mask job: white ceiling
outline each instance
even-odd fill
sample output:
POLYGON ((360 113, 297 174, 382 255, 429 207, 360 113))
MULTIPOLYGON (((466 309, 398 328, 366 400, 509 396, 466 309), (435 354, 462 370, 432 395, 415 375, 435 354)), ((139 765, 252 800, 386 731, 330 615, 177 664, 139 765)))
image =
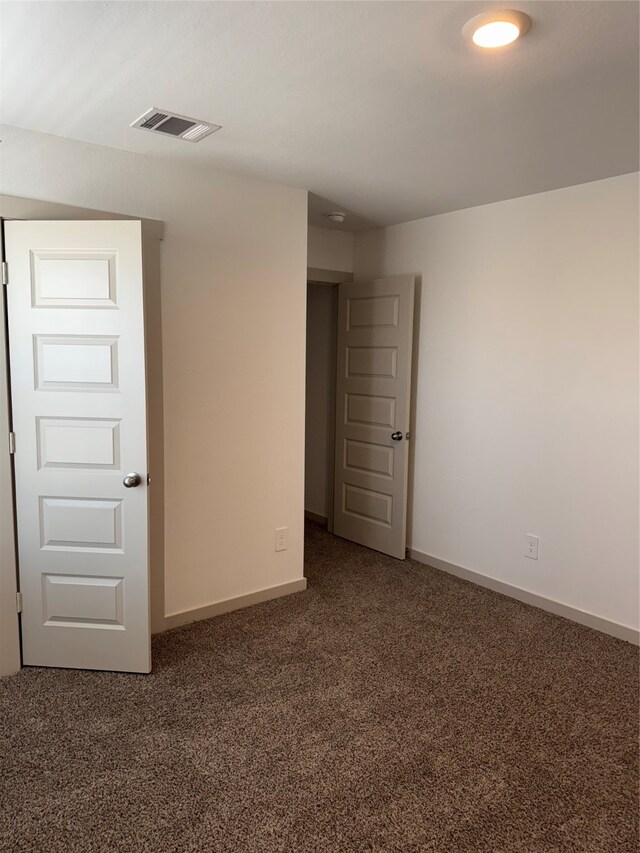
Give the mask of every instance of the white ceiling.
POLYGON ((331 227, 323 214, 335 208, 350 213, 342 228, 353 231, 374 224, 388 224, 638 170, 638 4, 634 2, 465 2, 275 2, 2 2, 2 119, 3 123, 132 151, 235 170, 311 190, 310 221, 331 227), (523 40, 497 52, 483 52, 463 40, 460 30, 467 19, 487 9, 513 5, 531 15, 533 28, 523 40), (222 130, 195 145, 130 128, 129 123, 152 105, 224 125, 222 130))

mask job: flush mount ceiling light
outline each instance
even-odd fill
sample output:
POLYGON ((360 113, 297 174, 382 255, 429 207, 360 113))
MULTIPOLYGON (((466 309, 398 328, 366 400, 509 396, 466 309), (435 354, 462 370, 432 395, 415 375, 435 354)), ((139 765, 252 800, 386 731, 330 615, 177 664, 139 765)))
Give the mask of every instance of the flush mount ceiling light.
POLYGON ((189 142, 197 142, 221 128, 220 126, 168 111, 152 107, 130 125, 132 127, 176 137, 189 142))
POLYGON ((344 222, 346 215, 344 212, 340 212, 336 211, 337 212, 331 212, 326 214, 326 216, 329 220, 333 222, 340 223, 344 222))
POLYGON ((494 12, 484 13, 469 20, 464 26, 462 31, 464 36, 478 46, 484 48, 498 48, 509 44, 521 37, 528 31, 531 25, 531 19, 525 13, 515 10, 502 9, 494 12))

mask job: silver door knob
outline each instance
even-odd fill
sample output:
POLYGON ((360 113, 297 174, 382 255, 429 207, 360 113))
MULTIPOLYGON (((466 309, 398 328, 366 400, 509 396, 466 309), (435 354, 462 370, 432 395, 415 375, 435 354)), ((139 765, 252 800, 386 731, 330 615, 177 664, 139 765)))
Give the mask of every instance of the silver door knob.
POLYGON ((391 435, 391 439, 395 441, 401 441, 403 438, 403 433, 400 431, 396 431, 391 435))
POLYGON ((131 488, 139 486, 141 482, 141 476, 137 473, 133 472, 126 475, 123 480, 123 485, 127 488, 131 488))

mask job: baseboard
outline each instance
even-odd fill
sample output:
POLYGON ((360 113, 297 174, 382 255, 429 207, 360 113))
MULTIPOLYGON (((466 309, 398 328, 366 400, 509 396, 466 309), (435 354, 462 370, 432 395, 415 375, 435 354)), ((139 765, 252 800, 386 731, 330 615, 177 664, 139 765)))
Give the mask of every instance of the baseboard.
POLYGON ((528 591, 469 569, 461 567, 414 549, 409 549, 410 558, 421 563, 533 606, 636 645, 640 645, 640 631, 596 615, 528 591))
POLYGON ((313 521, 322 525, 326 527, 328 523, 328 520, 326 516, 308 510, 304 510, 304 515, 305 519, 313 521))
POLYGON ((251 593, 227 599, 201 607, 166 615, 163 630, 167 630, 194 622, 214 617, 219 615, 298 592, 304 591, 307 587, 306 577, 301 579, 281 584, 251 593))

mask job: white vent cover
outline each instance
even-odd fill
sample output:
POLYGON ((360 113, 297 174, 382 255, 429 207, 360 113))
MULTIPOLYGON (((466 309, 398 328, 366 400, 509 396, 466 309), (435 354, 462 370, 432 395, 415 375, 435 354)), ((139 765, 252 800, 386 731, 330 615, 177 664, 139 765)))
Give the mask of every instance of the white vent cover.
POLYGON ((182 139, 191 142, 197 142, 221 128, 221 126, 195 119, 190 117, 153 107, 133 122, 130 126, 182 139))

